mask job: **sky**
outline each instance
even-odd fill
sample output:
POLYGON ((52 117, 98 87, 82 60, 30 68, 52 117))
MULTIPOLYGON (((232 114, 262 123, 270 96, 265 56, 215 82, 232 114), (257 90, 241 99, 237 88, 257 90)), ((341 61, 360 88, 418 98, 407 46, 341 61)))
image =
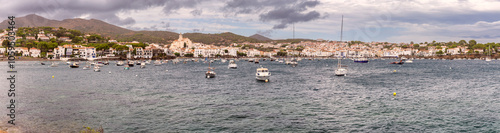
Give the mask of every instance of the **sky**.
POLYGON ((434 41, 443 42, 473 39, 481 43, 494 42, 500 42, 500 4, 500 0, 363 0, 20 0, 16 1, 10 0, 0 0, 0 16, 8 16, 13 15, 19 17, 31 14, 36 14, 49 19, 61 20, 74 18, 97 19, 131 30, 168 31, 180 33, 215 33, 230 32, 245 36, 250 36, 254 34, 259 34, 274 39, 302 38, 311 39, 340 40, 342 16, 343 16, 343 41, 355 40, 369 42, 373 41, 382 42, 430 42, 434 41))

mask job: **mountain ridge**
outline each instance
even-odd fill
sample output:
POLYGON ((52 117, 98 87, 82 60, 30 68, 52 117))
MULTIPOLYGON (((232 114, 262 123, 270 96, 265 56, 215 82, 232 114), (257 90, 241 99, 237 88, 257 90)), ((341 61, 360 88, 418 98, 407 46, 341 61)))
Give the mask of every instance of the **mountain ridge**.
MULTIPOLYGON (((80 30, 85 33, 94 33, 106 37, 120 41, 134 41, 154 43, 170 43, 178 38, 178 33, 167 31, 135 31, 110 24, 101 20, 95 19, 85 19, 77 18, 60 20, 53 20, 42 17, 35 14, 30 14, 23 17, 15 17, 16 27, 41 27, 45 26, 50 27, 62 27, 68 29, 80 30)), ((243 36, 228 32, 223 33, 212 34, 198 33, 185 33, 182 35, 190 39, 194 42, 198 42, 206 44, 223 45, 228 45, 232 43, 253 42, 251 43, 264 42, 264 41, 255 38, 243 36)), ((7 19, 0 23, 0 27, 8 27, 7 19)))

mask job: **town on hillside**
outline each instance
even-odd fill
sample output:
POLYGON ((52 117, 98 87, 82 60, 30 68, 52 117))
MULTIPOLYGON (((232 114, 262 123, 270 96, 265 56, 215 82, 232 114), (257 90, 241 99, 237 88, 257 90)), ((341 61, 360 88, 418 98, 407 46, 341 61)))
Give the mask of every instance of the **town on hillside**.
MULTIPOLYGON (((49 27, 22 27, 14 30, 16 33, 16 43, 15 52, 17 56, 24 57, 30 57, 61 60, 76 59, 90 60, 101 59, 160 59, 180 57, 223 57, 227 58, 242 57, 337 57, 358 58, 356 57, 374 58, 410 56, 415 57, 428 57, 448 55, 490 55, 498 53, 499 43, 488 43, 484 44, 478 43, 474 40, 454 42, 444 42, 400 43, 376 42, 346 41, 326 41, 321 39, 308 41, 292 42, 282 42, 270 41, 262 43, 255 43, 245 42, 219 46, 194 42, 184 36, 180 32, 178 39, 168 44, 140 42, 135 41, 129 42, 121 42, 107 37, 103 37, 98 34, 93 34, 83 33, 77 30, 49 27)), ((0 31, 0 42, 2 42, 0 49, 0 57, 6 58, 7 53, 5 46, 8 44, 7 35, 7 29, 0 31)))

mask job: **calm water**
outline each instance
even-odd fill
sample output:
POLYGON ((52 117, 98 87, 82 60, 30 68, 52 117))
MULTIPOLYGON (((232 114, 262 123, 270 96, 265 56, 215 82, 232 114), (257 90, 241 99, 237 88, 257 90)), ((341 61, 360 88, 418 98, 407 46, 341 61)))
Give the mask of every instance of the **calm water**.
MULTIPOLYGON (((43 66, 36 62, 17 62, 16 100, 17 106, 16 122, 27 132, 76 132, 81 130, 83 126, 97 127, 102 126, 106 132, 165 132, 169 131, 190 132, 358 132, 500 132, 500 61, 487 62, 479 60, 414 60, 415 64, 393 65, 387 63, 395 60, 374 60, 367 64, 354 63, 350 60, 344 60, 343 64, 348 65, 349 71, 347 77, 337 77, 332 75, 338 60, 303 61, 295 68, 276 62, 262 61, 260 65, 268 67, 273 75, 269 83, 255 81, 255 70, 259 65, 240 60, 236 70, 227 69, 227 63, 222 64, 216 63, 212 65, 216 67, 217 77, 213 79, 204 79, 204 73, 209 65, 201 62, 191 62, 174 65, 170 63, 159 66, 148 65, 146 69, 136 67, 126 70, 113 64, 103 67, 99 73, 89 70, 71 69, 61 63, 58 68, 43 66), (396 91, 397 97, 392 96, 396 91)), ((7 92, 6 62, 1 62, 2 91, 7 92)), ((7 105, 8 100, 6 94, 1 94, 1 102, 7 105)), ((0 114, 7 114, 8 109, 0 109, 0 114)), ((2 123, 7 123, 7 116, 2 115, 2 123)))

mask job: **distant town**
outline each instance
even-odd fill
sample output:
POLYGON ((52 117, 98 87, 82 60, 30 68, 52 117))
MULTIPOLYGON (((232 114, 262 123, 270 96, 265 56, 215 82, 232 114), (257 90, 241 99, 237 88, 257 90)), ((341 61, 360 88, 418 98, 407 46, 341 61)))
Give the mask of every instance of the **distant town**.
MULTIPOLYGON (((478 43, 474 40, 461 40, 458 42, 433 42, 406 43, 372 42, 350 41, 329 41, 320 39, 307 41, 293 42, 282 42, 270 41, 263 43, 255 43, 245 42, 219 46, 194 42, 184 36, 180 32, 178 39, 167 43, 152 43, 132 41, 130 42, 120 42, 109 37, 104 37, 98 34, 93 34, 83 33, 77 30, 51 27, 23 27, 15 29, 16 35, 16 44, 15 51, 17 56, 60 60, 77 59, 93 60, 98 59, 160 59, 180 57, 195 57, 202 58, 207 57, 211 58, 216 57, 232 58, 237 57, 333 57, 337 58, 342 57, 355 58, 362 57, 369 58, 398 57, 402 56, 425 57, 448 55, 467 55, 471 54, 480 55, 490 55, 498 53, 499 43, 490 43, 482 44, 478 43)), ((4 57, 7 55, 5 46, 8 42, 6 29, 0 32, 0 40, 2 43, 0 50, 0 57, 4 57)))

